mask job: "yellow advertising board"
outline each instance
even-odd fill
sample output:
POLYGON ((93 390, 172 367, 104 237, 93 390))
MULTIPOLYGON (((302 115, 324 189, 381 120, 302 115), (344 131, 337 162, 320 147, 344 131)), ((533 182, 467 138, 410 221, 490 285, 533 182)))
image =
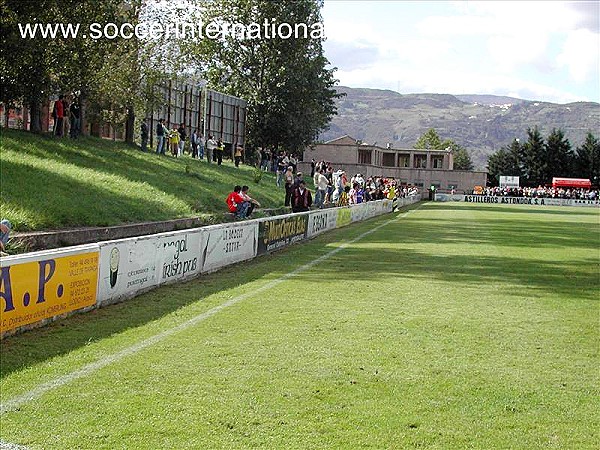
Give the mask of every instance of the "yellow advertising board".
POLYGON ((348 208, 339 208, 337 211, 337 215, 336 226, 338 228, 343 227, 349 225, 352 221, 351 210, 348 208))
POLYGON ((0 267, 0 334, 22 326, 35 323, 45 319, 94 305, 96 301, 96 295, 98 275, 98 260, 99 252, 95 250, 66 256, 58 256, 54 258, 50 255, 46 255, 39 259, 22 263, 18 262, 0 267))

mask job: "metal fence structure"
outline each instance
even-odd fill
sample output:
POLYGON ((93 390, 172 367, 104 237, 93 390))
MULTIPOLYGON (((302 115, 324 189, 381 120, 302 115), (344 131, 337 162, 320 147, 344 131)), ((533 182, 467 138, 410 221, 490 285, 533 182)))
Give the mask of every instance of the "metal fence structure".
POLYGON ((165 102, 149 114, 149 127, 152 132, 150 139, 151 146, 154 142, 156 124, 162 117, 165 121, 165 125, 169 128, 176 128, 183 122, 189 137, 193 130, 198 130, 205 140, 211 134, 215 139, 219 139, 224 143, 226 153, 231 154, 237 145, 245 146, 245 138, 247 105, 246 101, 240 98, 215 91, 199 85, 195 85, 185 81, 170 81, 156 88, 160 91, 160 97, 164 98, 165 102))

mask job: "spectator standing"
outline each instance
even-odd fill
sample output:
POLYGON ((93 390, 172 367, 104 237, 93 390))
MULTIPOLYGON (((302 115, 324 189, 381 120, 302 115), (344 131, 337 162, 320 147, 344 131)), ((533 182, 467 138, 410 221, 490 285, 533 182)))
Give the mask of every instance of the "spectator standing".
POLYGON ((178 156, 182 156, 184 151, 185 141, 187 138, 187 134, 186 132, 184 123, 181 123, 177 131, 179 135, 179 137, 177 153, 178 156))
POLYGON ((314 158, 312 158, 311 161, 311 172, 310 176, 313 177, 314 177, 316 168, 316 162, 314 158))
POLYGON ((281 152, 280 153, 276 158, 277 159, 276 164, 276 183, 277 187, 281 187, 281 182, 284 176, 285 170, 286 172, 286 167, 283 161, 283 156, 281 152))
POLYGON ((199 134, 198 141, 198 153, 199 159, 204 159, 205 144, 204 140, 204 136, 201 134, 199 134))
POLYGON ((328 186, 328 178, 324 175, 322 170, 320 170, 315 173, 314 179, 315 189, 316 190, 314 203, 316 207, 323 208, 324 204, 328 186))
POLYGON ((62 136, 66 136, 70 134, 70 123, 69 119, 70 115, 69 110, 70 112, 70 105, 68 97, 64 96, 63 97, 62 101, 63 109, 63 129, 62 136))
POLYGON ((297 161, 298 161, 295 154, 291 154, 289 157, 289 165, 291 165, 294 173, 297 171, 297 161))
POLYGON ((294 180, 294 188, 298 187, 300 181, 304 181, 302 172, 298 172, 295 177, 294 180))
POLYGON ((312 204, 312 196, 310 192, 306 187, 304 180, 300 180, 298 186, 293 190, 292 199, 292 210, 294 213, 299 212, 309 211, 310 207, 312 204))
POLYGON ((80 118, 81 116, 81 111, 79 101, 80 100, 76 97, 72 103, 70 107, 70 111, 71 129, 70 138, 74 139, 78 138, 80 132, 81 124, 80 118))
POLYGON ((285 199, 284 206, 289 207, 290 205, 291 197, 294 186, 294 177, 292 169, 292 166, 289 166, 286 171, 284 175, 285 191, 285 199))
POLYGON ((235 151, 234 156, 235 162, 235 166, 238 167, 239 167, 240 162, 242 161, 243 153, 243 148, 241 145, 237 145, 235 151))
POLYGON ((216 146, 217 148, 217 143, 214 139, 212 135, 209 135, 209 139, 208 139, 206 144, 207 158, 207 162, 210 163, 212 162, 214 157, 216 146))
POLYGON ((334 191, 333 176, 333 170, 332 166, 327 166, 325 173, 325 178, 326 176, 328 184, 327 187, 327 191, 326 196, 324 202, 329 204, 332 200, 332 196, 334 191))
POLYGON ((222 165, 222 161, 224 153, 224 146, 223 141, 219 139, 217 142, 217 146, 215 150, 216 156, 216 160, 218 165, 222 165))
POLYGON ((178 129, 174 128, 169 132, 169 140, 171 147, 171 152, 174 157, 177 157, 179 152, 179 147, 180 135, 178 131, 178 129))
POLYGON ((260 169, 264 171, 267 171, 269 161, 268 156, 268 152, 265 148, 261 148, 260 153, 260 169))
POLYGON ((61 93, 58 100, 54 104, 54 114, 56 118, 55 121, 55 136, 61 137, 63 132, 63 128, 64 110, 63 103, 62 101, 64 96, 61 93))
POLYGON ((157 146, 156 153, 159 154, 164 155, 166 146, 165 139, 166 130, 164 124, 164 118, 160 118, 158 123, 156 127, 157 146))
POLYGON ((199 141, 198 130, 194 129, 191 136, 190 140, 191 148, 192 153, 191 154, 192 158, 194 159, 198 157, 198 145, 199 141))
POLYGON ((148 135, 148 127, 146 122, 146 118, 141 122, 140 127, 141 147, 141 151, 145 152, 147 151, 148 135))
POLYGON ((350 188, 349 186, 345 186, 338 198, 337 201, 337 206, 339 207, 348 206, 349 204, 349 194, 350 188))
POLYGON ((12 225, 10 221, 6 219, 0 220, 0 256, 7 256, 6 250, 6 246, 8 242, 11 229, 12 229, 12 225))

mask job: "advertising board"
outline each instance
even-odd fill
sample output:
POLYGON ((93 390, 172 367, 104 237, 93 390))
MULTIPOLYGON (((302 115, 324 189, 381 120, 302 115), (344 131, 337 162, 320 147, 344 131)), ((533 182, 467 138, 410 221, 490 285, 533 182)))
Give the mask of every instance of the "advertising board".
POLYGON ((158 283, 160 284, 192 277, 200 273, 201 265, 202 229, 195 229, 157 235, 156 269, 158 272, 158 283))
POLYGON ((271 252, 292 244, 306 238, 309 214, 304 214, 285 216, 279 216, 259 221, 259 226, 258 253, 259 255, 271 252))
POLYGON ((208 272, 216 270, 219 268, 255 257, 257 253, 258 235, 259 226, 257 221, 253 221, 226 225, 220 225, 208 227, 203 229, 202 265, 201 272, 208 272))
POLYGON ((73 247, 64 251, 43 252, 21 256, 1 258, 0 263, 0 325, 0 334, 20 327, 95 305, 96 301, 99 250, 97 245, 73 247))
POLYGON ((98 291, 98 303, 103 304, 134 296, 138 292, 154 286, 158 284, 158 279, 156 267, 158 240, 156 236, 147 236, 100 243, 100 257, 98 291))

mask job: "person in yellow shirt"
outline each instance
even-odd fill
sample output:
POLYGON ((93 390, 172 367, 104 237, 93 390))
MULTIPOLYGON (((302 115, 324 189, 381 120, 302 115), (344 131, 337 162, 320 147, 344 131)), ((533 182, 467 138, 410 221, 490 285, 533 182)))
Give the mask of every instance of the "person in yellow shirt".
POLYGON ((235 162, 235 166, 238 167, 242 159, 243 152, 243 148, 241 145, 237 145, 235 151, 234 156, 235 162))
POLYGON ((173 156, 177 157, 179 148, 180 136, 179 132, 177 128, 173 128, 169 133, 169 141, 171 145, 171 151, 173 156))
POLYGON ((395 187, 392 183, 389 187, 387 195, 387 197, 389 200, 393 200, 396 196, 395 187))
POLYGON ((345 206, 349 206, 349 198, 350 186, 345 186, 342 192, 339 196, 337 203, 337 206, 340 207, 345 206))

